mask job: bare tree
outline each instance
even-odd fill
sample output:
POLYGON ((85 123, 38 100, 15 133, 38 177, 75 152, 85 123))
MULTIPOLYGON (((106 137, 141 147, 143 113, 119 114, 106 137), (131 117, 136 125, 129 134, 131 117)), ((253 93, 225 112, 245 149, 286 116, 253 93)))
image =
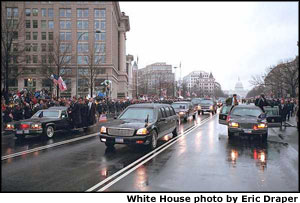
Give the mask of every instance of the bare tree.
MULTIPOLYGON (((57 36, 56 36, 51 43, 48 44, 48 51, 46 51, 44 55, 42 53, 42 57, 40 63, 41 66, 40 71, 40 76, 46 79, 51 80, 51 75, 54 74, 58 76, 58 77, 63 76, 64 76, 64 71, 61 70, 66 69, 66 68, 70 67, 70 63, 72 59, 71 53, 72 51, 71 43, 69 41, 68 43, 64 42, 57 36)), ((55 96, 59 97, 60 93, 59 87, 57 85, 57 95, 55 96)), ((44 48, 42 47, 42 49, 46 49, 44 48)))
POLYGON ((13 78, 16 79, 20 75, 22 71, 18 69, 18 65, 22 63, 22 59, 24 52, 24 43, 18 40, 19 38, 19 33, 21 33, 24 27, 24 10, 20 11, 14 4, 13 2, 1 2, 1 74, 1 79, 4 85, 4 95, 7 103, 9 98, 7 97, 9 90, 9 80, 13 78))

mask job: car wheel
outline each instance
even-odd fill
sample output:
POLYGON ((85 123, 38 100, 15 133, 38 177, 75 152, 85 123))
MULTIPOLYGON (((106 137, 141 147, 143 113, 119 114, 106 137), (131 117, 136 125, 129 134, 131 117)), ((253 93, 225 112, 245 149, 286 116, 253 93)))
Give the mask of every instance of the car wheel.
POLYGON ((109 148, 113 148, 114 147, 114 143, 105 143, 106 147, 109 148))
POLYGON ((267 142, 268 133, 262 134, 262 138, 261 136, 262 142, 266 143, 264 142, 267 142))
POLYGON ((86 127, 84 127, 83 130, 85 132, 87 132, 88 128, 86 127))
POLYGON ((156 148, 157 144, 157 132, 154 130, 153 130, 150 143, 149 142, 149 146, 148 146, 150 150, 152 150, 156 148))
POLYGON ((50 125, 49 127, 48 125, 45 131, 45 135, 49 138, 52 138, 54 134, 54 130, 53 126, 50 125))
POLYGON ((173 137, 176 137, 178 134, 178 127, 177 125, 175 129, 174 129, 172 133, 173 137))

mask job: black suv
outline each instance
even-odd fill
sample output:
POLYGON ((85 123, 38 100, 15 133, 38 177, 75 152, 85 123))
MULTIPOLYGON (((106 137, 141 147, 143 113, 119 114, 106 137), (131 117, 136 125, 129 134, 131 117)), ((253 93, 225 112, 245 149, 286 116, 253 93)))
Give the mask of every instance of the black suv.
POLYGON ((165 104, 161 104, 147 103, 145 104, 138 104, 132 105, 128 107, 114 120, 105 124, 105 125, 100 128, 100 141, 105 143, 106 147, 112 147, 116 144, 142 144, 147 146, 151 149, 156 148, 158 139, 170 133, 174 136, 178 136, 179 123, 179 119, 171 105, 165 104))
POLYGON ((175 102, 170 105, 174 108, 174 109, 176 113, 179 117, 184 119, 184 121, 187 121, 188 117, 192 115, 194 120, 196 118, 197 110, 191 102, 183 101, 179 102, 175 102))

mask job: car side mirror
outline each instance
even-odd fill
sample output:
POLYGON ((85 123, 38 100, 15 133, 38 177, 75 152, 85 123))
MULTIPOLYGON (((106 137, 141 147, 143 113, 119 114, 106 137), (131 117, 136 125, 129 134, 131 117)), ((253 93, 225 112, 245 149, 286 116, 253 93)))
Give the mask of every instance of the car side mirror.
POLYGON ((259 115, 258 118, 263 119, 265 119, 267 117, 266 114, 267 113, 263 113, 259 115))

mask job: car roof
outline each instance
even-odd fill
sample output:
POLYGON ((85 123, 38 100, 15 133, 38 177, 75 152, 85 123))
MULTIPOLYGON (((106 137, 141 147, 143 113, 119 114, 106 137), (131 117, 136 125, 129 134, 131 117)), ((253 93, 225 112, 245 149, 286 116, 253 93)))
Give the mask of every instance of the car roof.
POLYGON ((163 107, 167 107, 171 106, 169 104, 153 103, 144 103, 140 104, 134 104, 129 106, 130 109, 130 107, 139 108, 158 108, 163 107))
POLYGON ((188 104, 192 102, 187 101, 180 101, 182 102, 178 101, 180 102, 175 102, 171 104, 188 104))
POLYGON ((51 107, 47 109, 49 110, 67 110, 68 108, 69 107, 61 106, 54 106, 56 107, 51 107))
POLYGON ((259 108, 260 110, 260 107, 253 105, 240 104, 233 107, 236 108, 253 108, 251 109, 255 108, 259 108))

